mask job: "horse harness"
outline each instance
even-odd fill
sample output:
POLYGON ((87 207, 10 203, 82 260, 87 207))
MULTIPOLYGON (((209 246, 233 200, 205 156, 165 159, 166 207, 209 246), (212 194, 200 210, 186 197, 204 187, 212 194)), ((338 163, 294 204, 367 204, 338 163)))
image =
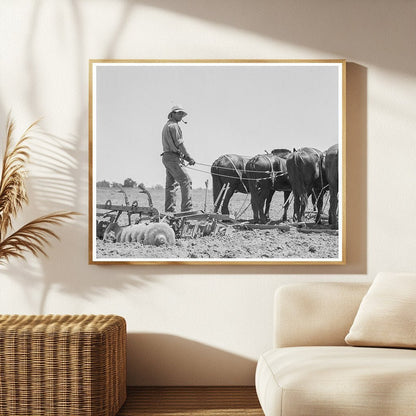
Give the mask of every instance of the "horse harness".
MULTIPOLYGON (((268 172, 266 171, 265 173, 270 173, 270 177, 272 185, 273 189, 274 188, 276 179, 277 177, 282 176, 285 174, 284 171, 280 170, 281 171, 275 171, 273 166, 273 162, 269 155, 267 154, 262 154, 264 155, 259 155, 264 157, 268 160, 270 167, 270 171, 268 172)), ((258 180, 265 179, 269 179, 267 178, 261 178, 258 180)))
POLYGON ((274 187, 276 176, 275 171, 274 173, 273 163, 270 157, 266 154, 265 155, 261 155, 263 156, 267 159, 270 165, 270 177, 272 184, 272 188, 274 188, 274 187))
MULTIPOLYGON (((258 179, 250 178, 246 178, 247 181, 256 181, 257 183, 261 180, 265 180, 270 179, 273 186, 277 177, 286 174, 282 171, 276 171, 274 170, 272 161, 268 155, 256 155, 259 156, 265 156, 269 162, 271 170, 269 171, 261 171, 262 173, 271 175, 269 177, 257 178, 258 179)), ((226 157, 231 164, 232 168, 223 168, 230 170, 235 171, 247 194, 249 192, 244 182, 243 174, 246 170, 247 161, 243 160, 244 165, 242 170, 237 168, 235 164, 231 158, 227 155, 223 155, 223 157, 226 157)), ((210 173, 222 177, 229 178, 235 178, 231 176, 218 173, 210 173)), ((187 167, 190 169, 195 170, 205 173, 209 173, 205 171, 187 167)), ((196 166, 197 165, 211 166, 206 164, 196 162, 196 166)))
MULTIPOLYGON (((231 158, 227 155, 224 156, 229 160, 237 174, 244 188, 246 193, 248 194, 249 192, 243 180, 242 174, 241 170, 237 168, 231 158)), ((243 169, 245 170, 246 164, 245 160, 244 162, 243 160, 244 165, 243 169)))

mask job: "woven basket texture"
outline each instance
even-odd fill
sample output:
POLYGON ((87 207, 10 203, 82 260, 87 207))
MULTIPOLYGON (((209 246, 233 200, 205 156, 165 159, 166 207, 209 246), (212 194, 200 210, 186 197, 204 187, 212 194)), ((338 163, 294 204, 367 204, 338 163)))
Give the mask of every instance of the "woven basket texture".
POLYGON ((111 315, 39 315, 35 316, 15 315, 0 315, 0 415, 49 416, 111 416, 116 414, 126 399, 126 322, 122 317, 111 315))

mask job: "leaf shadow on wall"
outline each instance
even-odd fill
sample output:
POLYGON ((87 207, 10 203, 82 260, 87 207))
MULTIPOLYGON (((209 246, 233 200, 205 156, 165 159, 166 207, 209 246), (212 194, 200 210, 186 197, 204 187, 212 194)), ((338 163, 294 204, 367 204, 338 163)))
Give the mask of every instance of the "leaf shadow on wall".
POLYGON ((241 385, 243 379, 246 385, 253 385, 256 361, 216 348, 191 340, 169 334, 151 333, 128 333, 127 338, 127 357, 131 356, 135 359, 128 362, 127 371, 127 385, 181 385, 219 385, 241 385))
MULTIPOLYGON (((41 314, 45 311, 48 293, 53 286, 66 293, 74 293, 79 297, 90 298, 108 288, 120 289, 126 286, 143 286, 155 279, 155 275, 218 274, 224 275, 283 274, 345 274, 366 273, 367 267, 366 245, 367 241, 366 211, 367 207, 367 69, 354 63, 347 63, 347 266, 341 266, 214 266, 148 266, 139 268, 134 266, 87 266, 87 214, 78 219, 70 227, 64 226, 57 230, 63 242, 54 244, 48 252, 53 261, 41 259, 42 275, 45 284, 39 308, 41 314), (85 259, 62 260, 62 268, 56 258, 62 255, 62 248, 84 253, 85 259)), ((87 119, 88 115, 87 96, 88 85, 83 38, 85 28, 82 24, 78 2, 69 2, 72 12, 67 17, 72 17, 72 24, 77 27, 77 55, 71 66, 78 77, 74 90, 86 99, 80 102, 74 136, 66 138, 49 136, 47 145, 38 147, 38 154, 33 155, 32 160, 40 157, 37 168, 41 173, 31 177, 30 182, 33 192, 31 196, 31 217, 57 208, 84 211, 88 172, 87 153, 87 119), (53 159, 53 163, 44 159, 43 151, 48 151, 53 159)), ((257 24, 255 19, 245 19, 242 14, 235 14, 236 1, 229 3, 216 2, 212 7, 201 7, 202 3, 180 1, 177 11, 209 20, 221 21, 224 25, 244 27, 248 30, 277 38, 284 27, 287 31, 281 36, 291 42, 304 41, 296 36, 297 29, 289 27, 293 17, 279 27, 271 24, 272 17, 264 17, 263 13, 270 6, 282 19, 289 6, 283 6, 277 10, 275 4, 262 2, 251 6, 261 15, 257 24), (261 19, 266 19, 265 30, 261 19), (218 12, 225 7, 224 13, 218 12)), ((37 86, 38 71, 46 68, 37 68, 34 44, 39 27, 37 21, 40 10, 35 10, 31 27, 32 32, 27 42, 27 67, 31 71, 30 84, 33 88, 28 90, 27 97, 31 112, 36 119, 42 112, 40 96, 42 92, 37 86)), ((152 2, 128 1, 116 30, 104 56, 112 59, 118 48, 118 42, 122 37, 125 22, 134 4, 149 3, 153 7, 172 7, 167 1, 152 2)), ((20 275, 22 286, 29 296, 34 274, 30 267, 22 271, 22 266, 11 264, 8 270, 11 276, 20 275)), ((319 49, 331 51, 324 43, 320 45, 316 39, 319 49)), ((306 20, 306 14, 300 10, 300 15, 306 20)), ((43 3, 37 2, 35 7, 40 8, 43 3)), ((72 252, 66 252, 65 256, 71 257, 72 252)), ((320 33, 322 26, 313 33, 320 33)))
MULTIPOLYGON (((21 216, 26 220, 54 211, 63 210, 79 211, 83 214, 72 221, 54 229, 60 237, 61 241, 51 240, 51 246, 47 248, 48 258, 27 256, 27 263, 12 261, 3 269, 8 277, 18 282, 28 304, 42 314, 48 312, 48 296, 54 291, 75 295, 79 298, 88 300, 110 289, 120 290, 132 287, 142 287, 148 283, 146 276, 138 276, 138 272, 128 267, 118 267, 115 273, 111 267, 90 266, 91 273, 88 273, 88 233, 87 199, 85 197, 88 191, 88 75, 85 58, 85 40, 86 36, 79 2, 73 1, 51 6, 51 3, 38 1, 33 3, 29 24, 29 31, 25 44, 25 63, 28 74, 28 86, 22 99, 27 104, 34 121, 45 113, 45 102, 42 90, 42 75, 49 70, 47 60, 40 59, 38 54, 39 42, 39 35, 42 31, 42 23, 45 13, 53 13, 58 22, 64 13, 67 25, 75 27, 74 45, 70 42, 68 46, 75 46, 75 56, 69 60, 62 59, 58 65, 68 65, 75 75, 73 93, 80 97, 75 113, 73 135, 51 134, 40 130, 31 146, 31 167, 34 171, 29 174, 28 187, 30 203, 21 216), (72 257, 81 252, 85 257, 81 259, 72 257)), ((123 31, 123 23, 128 17, 132 2, 127 2, 123 10, 123 15, 105 55, 112 54, 123 31)), ((0 100, 1 118, 6 119, 6 108, 0 100)), ((54 313, 68 313, 63 304, 62 309, 54 307, 54 313)), ((49 120, 47 113, 42 125, 47 125, 49 120)), ((60 98, 58 91, 55 97, 60 98)))
MULTIPOLYGON (((61 227, 53 227, 62 241, 50 240, 51 246, 46 249, 49 258, 40 257, 35 260, 31 255, 27 255, 27 263, 21 262, 11 262, 6 266, 7 274, 20 283, 28 302, 38 304, 38 308, 40 314, 46 313, 48 296, 54 286, 63 293, 76 294, 78 298, 90 299, 104 290, 113 289, 121 290, 124 288, 144 286, 147 278, 139 277, 130 269, 118 269, 116 276, 108 270, 103 273, 87 273, 80 271, 80 264, 85 263, 76 258, 71 262, 71 258, 80 246, 84 248, 86 265, 88 252, 87 243, 87 215, 81 215, 74 220, 65 222, 61 227), (42 286, 40 299, 36 301, 32 298, 33 289, 38 285, 42 286), (33 263, 38 263, 38 269, 33 263)), ((28 186, 30 202, 25 211, 29 211, 31 219, 52 211, 63 210, 77 210, 76 201, 80 185, 77 180, 78 162, 77 157, 78 151, 73 138, 61 138, 38 130, 31 143, 31 160, 30 167, 34 168, 33 172, 29 173, 28 186)), ((55 313, 67 311, 55 311, 55 313)))
MULTIPOLYGON (((414 22, 416 15, 416 9, 413 2, 401 2, 397 5, 387 2, 381 7, 370 1, 360 2, 335 2, 328 0, 316 0, 312 2, 286 0, 281 1, 259 0, 255 2, 247 0, 215 0, 208 2, 204 0, 178 0, 174 2, 167 0, 133 0, 136 5, 144 5, 195 18, 199 20, 212 22, 225 27, 233 27, 248 33, 256 33, 262 36, 292 45, 310 48, 316 57, 316 51, 340 57, 353 57, 357 61, 369 63, 384 68, 411 74, 416 74, 414 60, 408 52, 414 49, 414 22)), ((278 56, 274 58, 305 58, 305 56, 294 56, 292 52, 290 56, 278 56)), ((271 58, 262 56, 260 58, 271 58)))

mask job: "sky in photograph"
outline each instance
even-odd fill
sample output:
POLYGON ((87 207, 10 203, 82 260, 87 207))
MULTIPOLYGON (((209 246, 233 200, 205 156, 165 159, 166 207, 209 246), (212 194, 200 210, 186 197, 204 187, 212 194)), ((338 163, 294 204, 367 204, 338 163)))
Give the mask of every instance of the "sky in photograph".
MULTIPOLYGON (((119 64, 114 65, 100 64, 96 66, 95 101, 94 151, 96 171, 94 179, 122 183, 126 177, 149 186, 165 183, 165 169, 161 162, 161 133, 172 105, 182 105, 188 113, 187 125, 180 123, 186 147, 197 163, 195 168, 209 172, 209 165, 221 155, 229 153, 251 156, 278 148, 314 147, 323 150, 338 142, 340 137, 339 114, 339 65, 276 65, 266 64, 237 65, 119 64)), ((195 188, 203 186, 207 178, 210 188, 212 183, 210 174, 188 170, 195 188)))

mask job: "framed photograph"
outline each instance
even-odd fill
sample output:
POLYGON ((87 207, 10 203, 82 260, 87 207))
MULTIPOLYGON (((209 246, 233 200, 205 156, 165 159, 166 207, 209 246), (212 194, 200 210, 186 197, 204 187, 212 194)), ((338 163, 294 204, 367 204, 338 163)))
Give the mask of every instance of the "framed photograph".
POLYGON ((346 149, 345 126, 345 60, 204 60, 198 61, 90 60, 89 155, 90 168, 89 183, 89 260, 91 264, 129 263, 134 264, 345 264, 346 253, 345 240, 345 157, 346 149))

